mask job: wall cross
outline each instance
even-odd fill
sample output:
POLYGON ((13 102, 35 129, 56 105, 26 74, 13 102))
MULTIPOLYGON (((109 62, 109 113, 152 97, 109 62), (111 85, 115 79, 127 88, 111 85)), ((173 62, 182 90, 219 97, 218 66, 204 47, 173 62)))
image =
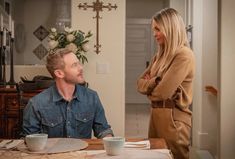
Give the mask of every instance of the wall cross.
POLYGON ((108 5, 103 5, 103 2, 99 0, 97 0, 91 5, 90 5, 86 3, 81 4, 81 2, 78 6, 79 9, 82 9, 87 10, 87 8, 93 8, 93 12, 94 11, 96 12, 96 16, 92 18, 96 18, 96 44, 94 45, 95 49, 95 52, 98 54, 100 52, 101 44, 99 44, 99 19, 103 18, 102 17, 101 18, 99 14, 102 10, 103 12, 103 8, 107 8, 109 12, 110 11, 111 11, 113 7, 116 11, 117 5, 115 5, 117 4, 113 5, 110 3, 106 4, 108 5))

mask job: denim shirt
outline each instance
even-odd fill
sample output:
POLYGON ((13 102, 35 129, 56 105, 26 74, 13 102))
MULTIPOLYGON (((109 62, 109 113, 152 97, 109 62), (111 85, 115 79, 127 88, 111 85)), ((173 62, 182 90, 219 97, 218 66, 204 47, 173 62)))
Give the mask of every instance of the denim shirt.
POLYGON ((23 121, 23 130, 22 135, 24 136, 28 134, 37 133, 44 133, 48 134, 48 137, 61 137, 84 138, 91 138, 93 129, 94 136, 98 138, 102 138, 109 134, 113 135, 110 125, 108 125, 103 107, 98 96, 96 92, 90 89, 80 85, 76 85, 74 94, 73 99, 69 102, 63 99, 63 98, 58 92, 56 85, 54 84, 49 88, 45 90, 39 94, 30 99, 27 105, 24 110, 23 121))

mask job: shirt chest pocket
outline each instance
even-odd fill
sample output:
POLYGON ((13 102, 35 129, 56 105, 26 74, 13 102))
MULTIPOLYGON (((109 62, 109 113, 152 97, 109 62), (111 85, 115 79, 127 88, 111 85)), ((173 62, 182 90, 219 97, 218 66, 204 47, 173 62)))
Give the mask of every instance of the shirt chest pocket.
POLYGON ((86 113, 76 113, 75 116, 75 120, 76 124, 75 124, 79 129, 86 128, 90 128, 88 127, 92 128, 93 118, 94 118, 94 114, 89 112, 84 112, 86 113))
POLYGON ((62 116, 57 115, 53 115, 53 111, 51 112, 44 112, 43 111, 42 116, 41 120, 42 118, 41 124, 42 122, 42 129, 43 133, 47 133, 49 137, 55 137, 62 136, 63 134, 63 120, 62 116))
POLYGON ((92 122, 92 121, 94 117, 93 113, 87 112, 89 113, 85 112, 87 113, 77 113, 75 116, 76 121, 79 125, 79 123, 83 124, 82 123, 86 124, 90 122, 92 122))
POLYGON ((45 117, 46 116, 42 117, 42 125, 53 128, 53 127, 57 127, 58 125, 62 124, 63 121, 62 117, 57 117, 49 116, 45 117))

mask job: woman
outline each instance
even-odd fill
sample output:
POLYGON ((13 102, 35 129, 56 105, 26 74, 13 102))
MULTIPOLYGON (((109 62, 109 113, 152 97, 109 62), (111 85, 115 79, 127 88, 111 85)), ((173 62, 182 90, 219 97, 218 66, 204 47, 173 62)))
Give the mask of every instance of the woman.
POLYGON ((152 27, 155 39, 158 46, 158 50, 156 54, 153 58, 149 66, 140 77, 137 82, 138 90, 142 94, 146 95, 151 102, 151 114, 149 128, 149 138, 155 138, 159 137, 165 139, 175 158, 176 159, 188 159, 189 157, 190 134, 191 130, 191 122, 192 114, 189 107, 192 102, 192 90, 195 68, 195 64, 193 52, 189 47, 184 23, 182 18, 176 10, 171 8, 166 8, 155 14, 152 20, 152 27))

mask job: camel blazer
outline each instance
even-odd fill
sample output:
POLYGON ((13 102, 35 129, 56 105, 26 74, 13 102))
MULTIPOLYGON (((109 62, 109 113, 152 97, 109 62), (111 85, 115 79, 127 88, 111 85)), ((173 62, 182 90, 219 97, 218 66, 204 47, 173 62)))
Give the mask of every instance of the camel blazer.
MULTIPOLYGON (((169 99, 173 100, 176 105, 176 113, 181 114, 177 116, 184 116, 185 113, 191 116, 192 113, 189 109, 190 104, 192 103, 193 91, 193 80, 195 72, 195 58, 193 53, 191 49, 187 47, 181 47, 177 52, 171 63, 168 68, 161 74, 157 71, 159 67, 156 61, 156 56, 154 56, 148 68, 144 72, 137 80, 137 88, 139 92, 146 95, 152 101, 163 101, 169 99), (146 74, 150 74, 150 79, 148 80, 144 78, 146 74)), ((189 122, 188 120, 187 124, 191 125, 191 117, 189 122)), ((190 119, 182 119, 184 121, 190 119)))

